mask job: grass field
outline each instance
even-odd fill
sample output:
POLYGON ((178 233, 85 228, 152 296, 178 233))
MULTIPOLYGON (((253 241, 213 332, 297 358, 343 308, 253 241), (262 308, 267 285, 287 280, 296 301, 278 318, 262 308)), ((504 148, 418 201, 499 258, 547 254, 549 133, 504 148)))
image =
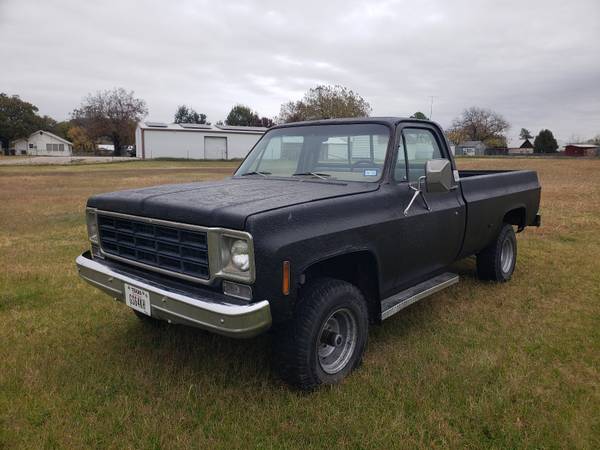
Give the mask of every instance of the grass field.
POLYGON ((543 227, 520 234, 518 265, 512 282, 500 286, 475 280, 473 259, 457 264, 462 283, 405 310, 379 327, 373 328, 363 366, 343 384, 307 395, 295 392, 277 380, 269 365, 269 339, 265 336, 247 341, 235 341, 184 327, 145 328, 126 307, 77 279, 73 258, 87 247, 84 220, 84 200, 93 193, 148 185, 220 178, 231 172, 232 166, 224 162, 210 165, 172 161, 65 167, 2 167, 0 175, 0 448, 367 448, 600 448, 600 161, 510 159, 462 160, 458 163, 464 168, 526 168, 538 170, 543 186, 543 227))

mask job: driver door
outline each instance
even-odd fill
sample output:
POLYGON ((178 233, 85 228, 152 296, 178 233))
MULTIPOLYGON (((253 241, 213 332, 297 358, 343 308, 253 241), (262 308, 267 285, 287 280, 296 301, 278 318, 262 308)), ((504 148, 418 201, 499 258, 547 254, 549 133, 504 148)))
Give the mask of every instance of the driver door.
POLYGON ((395 186, 400 215, 394 228, 398 247, 403 263, 397 278, 396 286, 401 289, 428 278, 454 262, 462 245, 466 216, 466 208, 459 189, 436 193, 423 192, 431 209, 429 211, 421 198, 417 198, 405 215, 404 211, 414 193, 409 185, 417 186, 420 177, 425 176, 425 163, 432 159, 449 159, 447 147, 438 130, 432 126, 404 124, 399 126, 400 137, 394 171, 395 186))

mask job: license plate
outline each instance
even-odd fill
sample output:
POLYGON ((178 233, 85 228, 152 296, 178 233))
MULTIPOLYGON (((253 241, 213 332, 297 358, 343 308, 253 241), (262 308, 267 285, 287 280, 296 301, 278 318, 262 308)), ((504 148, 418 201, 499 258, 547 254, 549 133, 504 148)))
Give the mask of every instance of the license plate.
POLYGON ((151 315, 150 296, 148 291, 126 284, 125 285, 125 301, 127 305, 136 310, 149 316, 151 315))

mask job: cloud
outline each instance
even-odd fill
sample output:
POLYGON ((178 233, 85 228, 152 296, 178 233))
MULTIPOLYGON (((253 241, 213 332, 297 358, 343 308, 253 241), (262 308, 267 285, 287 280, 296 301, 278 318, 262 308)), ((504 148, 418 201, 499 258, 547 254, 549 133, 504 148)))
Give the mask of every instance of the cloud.
POLYGON ((474 105, 492 108, 503 114, 513 125, 510 135, 516 135, 522 126, 535 131, 550 127, 563 140, 573 135, 590 136, 600 133, 600 3, 596 0, 569 2, 552 0, 512 1, 355 1, 227 1, 140 2, 117 0, 99 2, 4 0, 0 3, 0 89, 38 104, 41 112, 63 120, 87 93, 121 85, 147 100, 152 120, 170 121, 178 104, 186 103, 207 114, 212 121, 224 118, 232 104, 244 102, 265 115, 276 116, 282 103, 297 98, 318 83, 342 84, 357 91, 371 103, 375 115, 409 115, 418 110, 429 113, 430 96, 434 96, 433 118, 446 126, 465 108, 474 105))

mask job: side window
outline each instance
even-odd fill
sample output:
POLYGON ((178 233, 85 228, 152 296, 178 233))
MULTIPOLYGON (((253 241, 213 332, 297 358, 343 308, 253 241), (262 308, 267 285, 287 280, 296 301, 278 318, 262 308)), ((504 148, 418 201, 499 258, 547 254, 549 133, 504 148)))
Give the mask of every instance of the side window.
POLYGON ((407 166, 404 147, 403 139, 404 138, 400 137, 400 141, 398 146, 396 162, 394 172, 394 179, 397 181, 407 181, 407 166))
POLYGON ((441 151, 432 131, 426 129, 406 128, 402 132, 402 139, 406 152, 406 163, 408 171, 408 180, 411 182, 417 181, 420 177, 425 175, 425 162, 431 159, 438 159, 443 158, 441 151))
POLYGON ((369 162, 373 165, 383 165, 387 148, 387 143, 388 137, 384 135, 357 135, 355 136, 337 136, 329 137, 321 143, 318 161, 318 163, 337 163, 345 165, 354 164, 359 161, 369 162))

